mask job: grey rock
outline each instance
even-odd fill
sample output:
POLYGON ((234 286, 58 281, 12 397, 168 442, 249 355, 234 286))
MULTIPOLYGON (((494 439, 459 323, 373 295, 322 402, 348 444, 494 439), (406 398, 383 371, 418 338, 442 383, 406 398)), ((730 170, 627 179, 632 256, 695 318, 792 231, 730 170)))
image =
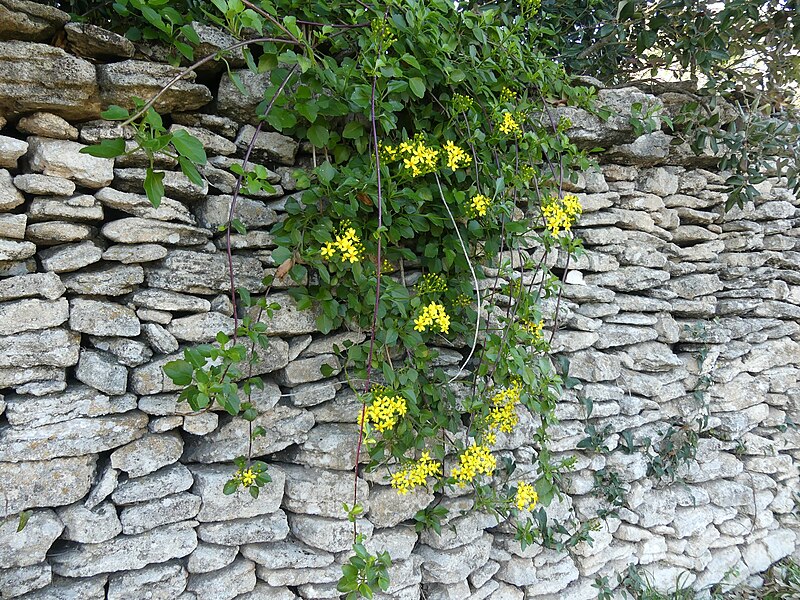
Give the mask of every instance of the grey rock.
POLYGON ((105 593, 105 588, 108 578, 104 575, 88 579, 84 579, 76 580, 67 578, 53 577, 52 584, 25 596, 23 600, 77 600, 103 598, 105 593))
POLYGON ((423 581, 452 584, 467 578, 473 572, 487 562, 492 543, 492 535, 484 534, 476 542, 453 550, 437 550, 424 545, 420 545, 417 552, 422 559, 423 581))
POLYGON ((241 547, 241 552, 243 556, 268 569, 303 569, 324 567, 330 565, 334 562, 334 555, 324 552, 295 540, 288 540, 270 543, 250 544, 241 547))
POLYGON ((0 264, 4 261, 15 261, 27 258, 34 255, 36 252, 36 244, 29 242, 17 242, 0 239, 0 264))
MULTIPOLYGON (((208 196, 197 202, 194 208, 195 214, 201 226, 214 230, 227 223, 230 215, 230 208, 232 201, 232 196, 226 195, 208 196)), ((239 219, 248 229, 268 227, 278 220, 276 211, 263 202, 243 197, 238 197, 233 217, 239 219)))
POLYGON ((658 333, 654 329, 627 325, 605 324, 602 329, 603 334, 598 341, 595 342, 595 347, 601 349, 632 344, 654 340, 658 337, 658 333))
POLYGON ((25 0, 3 0, 0 4, 0 40, 17 39, 35 41, 42 41, 47 40, 62 26, 70 20, 69 14, 56 8, 25 0))
POLYGON ((94 66, 88 62, 72 56, 60 49, 47 45, 12 41, 0 43, 0 111, 9 117, 41 110, 55 113, 67 119, 77 119, 96 118, 100 111, 100 106, 94 66))
POLYGON ((216 337, 217 333, 221 331, 228 335, 232 335, 234 328, 234 320, 217 312, 207 312, 199 314, 173 319, 166 328, 176 339, 192 342, 212 342, 216 337))
POLYGON ((112 467, 128 473, 129 477, 140 477, 154 472, 167 465, 177 462, 183 451, 183 441, 177 434, 169 434, 148 434, 126 445, 115 450, 111 455, 111 463, 112 467))
POLYGON ((391 487, 374 485, 370 491, 370 502, 367 517, 377 528, 392 528, 407 520, 413 519, 416 513, 430 505, 435 499, 434 495, 426 489, 421 487, 410 492, 403 496, 399 495, 397 490, 391 487))
POLYGON ((606 354, 593 349, 590 349, 577 352, 569 356, 570 362, 570 375, 584 381, 594 382, 615 380, 621 375, 621 363, 618 357, 606 354))
POLYGON ((171 133, 180 130, 184 130, 201 142, 209 155, 222 155, 227 156, 235 153, 237 148, 236 144, 226 138, 205 129, 201 128, 182 125, 173 125, 169 128, 171 133))
POLYGON ((142 333, 149 344, 157 353, 164 354, 170 354, 179 350, 179 344, 175 337, 160 325, 150 323, 142 324, 142 333))
POLYGON ((0 136, 0 167, 15 169, 17 168, 17 160, 27 152, 28 148, 27 142, 6 136, 0 136))
MULTIPOLYGON (((310 468, 293 465, 285 464, 280 466, 286 475, 284 506, 288 511, 330 517, 343 517, 342 504, 347 503, 352 503, 354 484, 352 474, 317 468, 310 468)), ((366 511, 370 511, 369 487, 364 479, 358 478, 357 484, 358 503, 362 505, 366 511)))
POLYGON ((9 395, 6 400, 7 404, 6 415, 10 424, 16 427, 32 428, 62 422, 81 417, 93 417, 127 412, 136 408, 136 398, 132 395, 111 397, 98 393, 91 388, 81 385, 70 385, 65 391, 34 398, 22 395, 9 395))
POLYGON ((337 375, 341 370, 341 366, 337 357, 329 354, 330 355, 322 355, 304 359, 298 359, 289 363, 286 367, 280 374, 280 382, 285 385, 291 387, 304 383, 316 381, 332 375, 337 375), (323 374, 324 368, 328 371, 323 374))
POLYGON ((63 382, 65 378, 65 373, 64 369, 41 366, 27 368, 13 367, 0 368, 0 387, 5 388, 19 388, 32 382, 46 382, 59 381, 63 382))
MULTIPOLYGON (((255 457, 279 451, 292 444, 303 442, 314 423, 314 418, 310 413, 295 408, 278 405, 273 409, 261 414, 252 422, 254 427, 263 426, 267 435, 257 437, 253 442, 252 452, 255 457)), ((222 425, 209 435, 201 437, 190 437, 187 441, 184 459, 192 461, 208 463, 232 461, 239 456, 248 454, 248 423, 240 419, 235 419, 222 425)))
POLYGON ((9 173, 6 169, 0 169, 0 210, 5 212, 11 210, 24 203, 25 199, 23 195, 15 186, 9 173))
POLYGON ((241 594, 252 591, 256 585, 255 563, 243 558, 238 558, 224 569, 200 574, 192 574, 189 578, 187 589, 194 592, 199 600, 231 600, 241 594))
POLYGON ((630 266, 632 267, 622 267, 614 272, 588 274, 585 278, 586 283, 605 287, 624 292, 639 291, 660 286, 670 279, 670 275, 664 271, 642 267, 630 266))
POLYGON ((129 58, 133 57, 135 50, 133 43, 125 37, 92 24, 86 23, 68 23, 64 28, 70 50, 79 56, 90 57, 99 59, 120 58, 129 58))
POLYGON ((40 330, 59 326, 67 320, 69 311, 67 299, 61 298, 57 300, 24 299, 10 302, 0 303, 0 336, 5 336, 26 331, 40 330))
POLYGON ((123 508, 120 514, 123 535, 133 535, 145 532, 160 526, 194 518, 200 507, 200 498, 192 494, 183 492, 123 508))
POLYGON ((148 361, 152 356, 152 351, 143 343, 137 340, 115 337, 97 337, 91 336, 90 341, 93 346, 98 349, 113 354, 117 361, 121 364, 132 367, 140 365, 148 361))
POLYGON ((232 563, 239 553, 239 546, 223 546, 201 542, 188 558, 187 569, 190 573, 204 573, 221 569, 232 563))
POLYGON ((202 127, 213 131, 228 138, 232 138, 236 135, 239 125, 233 120, 217 114, 212 114, 191 112, 185 113, 174 113, 171 115, 174 123, 197 127, 202 127))
MULTIPOLYGON (((279 304, 280 308, 274 311, 270 318, 262 312, 261 322, 267 324, 267 335, 300 335, 317 332, 316 319, 321 313, 318 307, 307 310, 299 310, 294 299, 287 293, 270 294, 269 301, 279 304)), ((254 319, 257 313, 252 313, 254 319)))
POLYGON ((288 450, 285 454, 291 462, 317 467, 349 471, 355 467, 357 442, 359 435, 359 430, 357 425, 334 423, 322 423, 315 426, 309 433, 306 441, 295 448, 288 450))
POLYGON ((26 525, 21 531, 17 531, 19 519, 15 514, 0 520, 0 538, 5 541, 0 547, 0 568, 26 567, 35 565, 43 562, 47 552, 53 543, 60 535, 65 528, 53 510, 33 510, 26 525))
MULTIPOLYGON (((145 275, 148 287, 192 294, 211 294, 228 291, 230 284, 228 274, 227 259, 223 253, 208 254, 184 250, 172 250, 163 261, 156 266, 146 268, 145 275)), ((238 285, 246 288, 253 293, 264 291, 263 280, 263 268, 257 259, 247 257, 233 256, 233 263, 238 285)))
POLYGON ((63 539, 82 543, 100 543, 115 537, 123 530, 114 505, 110 502, 102 503, 91 510, 85 507, 81 502, 58 509, 58 515, 65 527, 62 537, 63 539))
POLYGON ((173 314, 165 311, 140 308, 136 310, 137 317, 144 322, 153 322, 162 325, 166 325, 172 321, 173 314))
POLYGON ((80 344, 80 335, 63 329, 49 329, 40 331, 20 333, 15 335, 0 337, 0 367, 23 367, 46 366, 67 367, 77 364, 80 344))
POLYGON ((132 295, 131 300, 135 306, 153 309, 180 312, 207 312, 211 310, 211 303, 206 299, 164 290, 156 289, 139 289, 132 295))
POLYGON ((12 428, 0 429, 0 461, 43 460, 67 456, 78 456, 105 451, 129 442, 140 437, 144 434, 148 418, 142 413, 133 411, 126 414, 92 418, 77 418, 69 421, 23 430, 12 428))
POLYGON ((200 539, 205 542, 228 546, 276 541, 285 539, 289 531, 286 515, 282 510, 276 512, 246 519, 237 519, 214 523, 203 523, 198 526, 197 533, 200 539))
POLYGON ((186 225, 177 224, 161 221, 136 217, 130 217, 110 222, 103 226, 102 231, 103 236, 117 243, 135 244, 150 243, 176 245, 194 245, 205 244, 208 240, 210 232, 206 230, 186 225))
POLYGON ((235 518, 246 518, 274 512, 280 508, 284 493, 285 475, 282 470, 271 467, 268 471, 272 481, 261 488, 259 498, 252 498, 246 489, 227 495, 223 493, 224 486, 236 471, 235 465, 193 465, 190 469, 193 474, 195 482, 192 491, 202 498, 202 506, 196 520, 203 522, 212 521, 223 521, 235 518))
MULTIPOLYGON (((127 60, 121 62, 97 65, 97 78, 103 103, 119 105, 129 109, 134 108, 132 97, 147 98, 155 96, 170 80, 182 71, 178 68, 167 65, 133 60, 127 60)), ((210 101, 213 96, 206 86, 194 83, 195 76, 193 72, 179 81, 160 97, 154 106, 156 111, 164 113, 197 109, 210 101)))
POLYGON ((4 597, 15 598, 32 591, 37 590, 50 584, 52 580, 52 573, 50 565, 46 563, 42 563, 37 565, 0 570, 0 590, 3 590, 4 597))
POLYGON ((113 245, 103 252, 102 256, 103 260, 118 261, 125 264, 150 262, 162 259, 167 255, 168 249, 157 244, 133 244, 131 245, 113 245))
POLYGON ((240 81, 244 90, 244 94, 230 77, 222 77, 217 94, 217 110, 220 114, 240 122, 258 124, 256 107, 263 101, 264 94, 271 83, 269 73, 254 73, 247 69, 232 72, 240 81))
POLYGON ((96 574, 143 568, 149 564, 165 562, 172 559, 187 556, 197 546, 197 538, 191 521, 168 525, 154 529, 139 535, 121 536, 99 544, 86 544, 68 549, 52 557, 53 572, 66 577, 89 577, 96 574))
POLYGON ((337 390, 341 387, 341 383, 334 379, 321 382, 317 382, 300 385, 292 389, 290 398, 293 405, 300 407, 305 407, 314 406, 335 398, 337 390))
POLYGON ((78 244, 67 244, 44 249, 38 253, 44 269, 55 273, 71 272, 97 262, 101 259, 103 253, 102 249, 90 241, 86 241, 78 244))
POLYGON ((652 372, 669 371, 683 366, 683 362, 672 351, 666 344, 655 342, 645 342, 629 346, 622 352, 618 354, 620 356, 622 364, 629 369, 652 372))
POLYGON ((85 224, 74 223, 63 221, 49 221, 45 222, 29 224, 26 230, 26 238, 31 241, 41 245, 51 245, 86 240, 95 236, 96 232, 95 228, 85 224))
POLYGON ((113 296, 119 296, 131 292, 144 281, 144 271, 140 265, 113 265, 102 267, 88 271, 84 271, 64 276, 62 280, 68 290, 77 294, 113 296))
POLYGON ((164 221, 175 221, 191 225, 195 225, 195 218, 183 204, 169 198, 163 198, 158 208, 153 207, 145 195, 121 192, 112 188, 104 188, 95 193, 95 198, 105 206, 119 210, 139 217, 164 221))
POLYGON ((78 140, 78 130, 61 117, 52 113, 42 112, 38 112, 25 116, 19 120, 16 127, 18 131, 38 136, 49 138, 69 140, 78 140))
MULTIPOLYGON (((329 552, 341 552, 351 548, 353 541, 353 523, 345 519, 339 520, 322 517, 299 514, 292 514, 290 520, 290 526, 292 533, 296 538, 310 546, 329 552)), ((370 522, 363 519, 359 519, 355 522, 359 532, 369 539, 373 530, 373 526, 370 522)))
POLYGON ((36 221, 63 220, 72 221, 101 221, 104 216, 103 207, 95 201, 94 196, 80 195, 69 198, 54 197, 56 198, 40 197, 36 198, 31 202, 27 213, 31 222, 36 221))
POLYGON ((75 331, 101 336, 114 336, 133 337, 140 335, 140 322, 132 310, 122 305, 109 302, 94 300, 86 298, 73 298, 70 302, 70 313, 69 326, 75 331))
POLYGON ((711 294, 722 289, 723 285, 718 276, 714 274, 694 274, 675 278, 665 283, 662 287, 674 296, 691 300, 700 296, 711 294))
MULTIPOLYGON (((192 182, 181 171, 165 171, 162 183, 164 187, 166 196, 179 200, 192 201, 202 200, 208 193, 208 185, 205 181, 199 185, 192 182)), ((142 193, 147 170, 143 168, 119 168, 114 171, 115 178, 114 186, 125 192, 142 193)))
POLYGON ((24 239, 25 235, 27 220, 27 215, 22 214, 18 215, 14 214, 0 214, 0 237, 20 240, 24 239))
POLYGON ((218 427, 219 421, 219 416, 215 413, 204 413, 195 415, 188 415, 183 418, 182 429, 188 433, 195 435, 205 435, 210 433, 218 427))
POLYGON ((3 502, 0 506, 0 515, 5 516, 12 515, 20 511, 37 507, 52 507, 71 503, 81 498, 89 491, 95 471, 96 456, 89 455, 80 457, 55 459, 44 461, 4 462, 0 464, 0 494, 3 498, 3 502))
POLYGON ((114 575, 109 578, 107 600, 137 600, 144 598, 155 600, 170 600, 179 597, 186 587, 188 577, 185 569, 179 564, 169 564, 152 566, 132 572, 114 575))
MULTIPOLYGON (((253 146, 253 155, 258 159, 273 161, 285 165, 293 165, 299 144, 291 138, 275 132, 262 131, 258 135, 253 146)), ((240 150, 245 150, 250 144, 257 130, 251 125, 244 125, 236 139, 236 144, 240 150)))
POLYGON ((83 186, 96 189, 108 185, 113 179, 113 160, 79 153, 84 145, 76 142, 32 136, 28 138, 29 148, 28 154, 31 168, 34 172, 40 172, 50 176, 61 177, 72 180, 83 186))
POLYGON ((0 280, 0 300, 5 301, 38 296, 50 300, 54 300, 62 296, 65 291, 65 287, 58 276, 53 273, 33 273, 35 274, 21 275, 0 280))
POLYGON ((175 464, 161 469, 154 473, 142 477, 130 479, 119 484, 112 494, 112 499, 117 505, 124 506, 165 497, 171 494, 188 490, 194 484, 191 472, 183 464, 175 464))

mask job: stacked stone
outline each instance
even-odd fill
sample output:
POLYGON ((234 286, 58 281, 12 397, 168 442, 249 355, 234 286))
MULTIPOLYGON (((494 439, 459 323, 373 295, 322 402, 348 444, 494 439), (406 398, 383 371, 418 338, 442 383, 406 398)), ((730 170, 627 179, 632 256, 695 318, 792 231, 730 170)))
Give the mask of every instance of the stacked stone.
MULTIPOLYGON (((253 455, 267 461, 272 479, 257 498, 221 493, 236 457, 248 453, 249 425, 220 411, 191 412, 161 368, 185 348, 234 330, 224 227, 231 209, 234 173, 255 133, 255 113, 270 77, 238 71, 245 95, 225 76, 206 71, 201 84, 185 78, 157 104, 173 131, 184 127, 203 142, 209 158, 202 187, 187 181, 169 156, 158 156, 167 196, 156 210, 142 193, 145 158, 138 152, 113 160, 78 153, 85 145, 132 132, 98 118, 101 107, 149 97, 178 71, 166 64, 145 60, 129 41, 101 28, 70 23, 64 12, 23 0, 0 0, 0 78, 0 518, 0 595, 4 598, 239 600, 337 598, 335 587, 352 542, 353 528, 342 509, 356 490, 365 512, 357 524, 370 550, 391 552, 391 589, 377 598, 505 600, 597 597, 593 578, 640 564, 662 589, 680 580, 700 588, 719 582, 735 567, 741 580, 798 548, 792 493, 799 488, 800 436, 789 424, 799 422, 800 316, 798 200, 778 177, 761 184, 762 198, 755 207, 724 213, 723 175, 697 167, 663 132, 634 137, 627 116, 632 102, 660 103, 638 90, 602 90, 600 99, 621 114, 605 123, 569 108, 573 140, 611 147, 601 172, 585 173, 572 185, 585 207, 580 230, 588 251, 570 264, 554 254, 546 261, 567 278, 554 348, 570 360, 570 374, 582 382, 561 400, 551 442, 556 459, 577 456, 575 470, 566 479, 567 494, 547 507, 550 522, 592 519, 605 504, 593 492, 595 471, 615 470, 629 488, 623 508, 572 553, 557 553, 534 544, 523 550, 510 526, 482 513, 465 514, 472 501, 455 491, 442 499, 422 490, 400 497, 381 473, 364 473, 355 481, 358 399, 344 382, 339 348, 365 340, 363 332, 318 333, 315 310, 299 310, 286 291, 291 282, 277 279, 268 298, 282 307, 264 321, 271 342, 252 369, 266 382, 252 397, 266 434, 253 440, 253 455), (697 458, 678 474, 683 483, 653 482, 644 454, 620 451, 620 433, 657 440, 676 416, 690 422, 704 414, 715 434, 699 439, 697 458), (440 534, 414 531, 414 514, 437 501, 451 510, 440 534), (590 421, 599 430, 610 427, 604 454, 579 449, 586 423, 585 398, 594 401, 590 421), (27 526, 16 533, 20 511, 31 509, 27 526), (65 50, 47 43, 60 31, 67 41, 65 50)), ((263 278, 276 272, 270 227, 283 218, 285 201, 296 190, 292 170, 311 163, 293 139, 264 130, 254 141, 253 160, 266 168, 275 191, 240 197, 234 214, 248 229, 230 236, 237 285, 263 294, 263 278)), ((535 418, 523 411, 516 431, 498 436, 498 453, 518 460, 517 478, 536 477, 535 418)), ((468 350, 440 347, 436 366, 456 374, 468 350)), ((221 32, 198 26, 207 53, 228 43, 221 32)), ((508 255, 515 265, 538 249, 508 255)))

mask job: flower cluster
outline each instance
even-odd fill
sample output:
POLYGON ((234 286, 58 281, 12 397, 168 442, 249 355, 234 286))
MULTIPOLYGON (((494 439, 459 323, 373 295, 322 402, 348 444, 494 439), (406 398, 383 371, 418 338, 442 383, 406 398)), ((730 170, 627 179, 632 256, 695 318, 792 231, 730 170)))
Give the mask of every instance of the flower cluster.
MULTIPOLYGON (((382 432, 395 426, 399 418, 407 413, 407 406, 406 399, 401 396, 377 395, 371 404, 365 407, 364 416, 364 421, 373 425, 377 431, 382 432)), ((359 416, 359 425, 363 425, 359 416)))
POLYGON ((515 497, 515 504, 519 510, 530 510, 535 507, 538 502, 538 495, 533 486, 523 481, 518 481, 515 497))
POLYGON ((337 232, 333 242, 327 242, 321 249, 321 255, 324 260, 332 259, 339 251, 339 259, 343 262, 356 263, 363 257, 364 248, 359 237, 349 221, 344 221, 337 232))
POLYGON ((516 92, 507 87, 503 87, 501 91, 500 98, 501 102, 508 102, 513 101, 516 97, 516 92))
POLYGON ((455 145, 452 141, 448 140, 444 145, 443 148, 447 155, 446 160, 447 167, 454 171, 459 168, 469 166, 470 159, 466 152, 461 148, 455 145))
POLYGON ((503 119, 499 126, 500 131, 505 135, 515 135, 521 131, 521 128, 519 123, 509 111, 503 111, 503 119))
POLYGON ((423 486, 427 485, 427 478, 436 476, 441 474, 441 464, 431 458, 428 452, 424 451, 419 459, 411 465, 392 474, 391 481, 391 486, 398 490, 399 494, 404 495, 418 486, 423 486))
POLYGON ((547 203, 542 206, 542 213, 545 219, 546 228, 551 232, 553 236, 558 236, 561 231, 570 231, 571 226, 576 222, 577 218, 582 212, 582 207, 577 196, 573 194, 568 194, 561 198, 551 197, 547 203))
POLYGON ((468 111, 473 105, 473 99, 467 96, 455 92, 453 99, 452 104, 455 111, 459 113, 468 111))
POLYGON ((435 302, 432 302, 424 307, 421 314, 414 321, 415 325, 414 330, 424 332, 429 327, 437 326, 440 333, 449 333, 450 318, 447 314, 443 305, 435 302))
POLYGON ((246 469, 240 469, 234 474, 233 479, 244 487, 249 487, 253 485, 256 481, 258 475, 251 467, 246 469))
POLYGON ((522 328, 527 332, 533 336, 535 340, 539 340, 543 338, 543 333, 544 322, 540 320, 540 321, 523 320, 522 324, 522 328))
POLYGON ((411 171, 412 176, 416 177, 433 172, 437 169, 439 151, 426 145, 424 139, 418 135, 413 139, 399 143, 397 151, 403 159, 403 163, 405 168, 411 171))
POLYGON ((474 445, 467 448, 463 454, 459 457, 459 464, 453 469, 452 474, 460 487, 464 487, 467 483, 472 482, 478 474, 483 474, 489 476, 493 474, 496 467, 496 459, 491 453, 489 448, 484 445, 474 445))
POLYGON ((387 21, 382 19, 374 19, 371 23, 371 29, 376 41, 377 41, 383 50, 387 49, 398 40, 393 33, 387 21))
POLYGON ((506 433, 511 433, 518 422, 519 418, 516 412, 516 405, 520 402, 521 384, 517 381, 509 387, 499 391, 491 398, 491 408, 489 416, 489 427, 491 431, 498 431, 506 433))
POLYGON ((439 293, 447 291, 448 287, 445 279, 442 275, 429 273, 422 276, 416 284, 416 290, 419 295, 431 293, 439 293))
POLYGON ((481 194, 476 194, 471 200, 467 208, 467 213, 469 217, 474 217, 478 216, 482 217, 486 215, 489 207, 491 206, 492 200, 486 196, 481 194))

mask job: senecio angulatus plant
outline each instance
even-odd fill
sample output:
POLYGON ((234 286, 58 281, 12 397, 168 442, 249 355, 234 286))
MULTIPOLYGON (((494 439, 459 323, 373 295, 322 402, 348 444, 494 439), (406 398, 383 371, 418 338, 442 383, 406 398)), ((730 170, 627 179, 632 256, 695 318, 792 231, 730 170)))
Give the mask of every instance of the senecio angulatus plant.
MULTIPOLYGON (((522 16, 487 7, 471 10, 445 0, 364 3, 350 0, 251 2, 243 0, 213 0, 207 18, 240 40, 226 50, 243 53, 252 72, 269 73, 272 83, 257 110, 261 125, 310 143, 315 168, 295 175, 303 192, 286 200, 286 218, 273 227, 278 275, 296 281, 291 293, 300 309, 319 307, 318 327, 324 334, 341 327, 367 332, 366 342, 347 346, 345 378, 362 399, 356 453, 369 455, 364 469, 381 472, 401 496, 422 488, 440 495, 472 494, 475 507, 515 524, 521 546, 538 543, 561 550, 589 538, 593 523, 550 524, 545 509, 559 493, 560 473, 572 463, 552 460, 547 435, 566 376, 548 356, 558 326, 561 278, 582 246, 571 230, 583 211, 578 197, 564 188, 593 162, 565 136, 571 122, 557 115, 555 107, 567 105, 593 110, 593 88, 572 85, 563 68, 538 50, 547 45, 548 30, 536 24, 536 4, 528 1, 522 16), (518 469, 507 443, 524 423, 536 451, 534 465, 518 469), (469 346, 465 362, 450 369, 437 366, 438 346, 469 346), (549 270, 554 253, 561 253, 567 266, 557 274, 549 270), (534 248, 533 259, 519 260, 521 248, 534 248)), ((262 317, 278 307, 235 286, 231 267, 231 298, 235 307, 233 336, 219 333, 215 343, 185 349, 183 359, 170 362, 164 369, 194 411, 220 409, 253 423, 257 413, 249 394, 263 382, 249 368, 269 343, 262 317)), ((142 150, 152 159, 144 187, 155 206, 163 195, 163 174, 153 167, 156 153, 173 154, 185 174, 194 181, 205 158, 200 143, 182 132, 167 134, 149 99, 131 112, 112 106, 104 115, 133 128, 133 145, 112 139, 84 150, 104 157, 142 150)), ((361 509, 356 495, 347 510, 354 532, 353 556, 344 567, 339 589, 351 599, 388 588, 389 555, 368 553, 357 525, 361 509)), ((250 454, 240 457, 224 493, 246 488, 254 496, 270 481, 267 465, 250 454)), ((250 148, 245 154, 227 228, 229 258, 231 228, 242 233, 244 226, 234 218, 238 192, 270 185, 247 164, 250 148)), ((416 515, 417 526, 439 530, 447 512, 438 504, 416 515)), ((187 66, 187 72, 210 60, 225 60, 225 49, 187 66)), ((251 427, 251 438, 265 433, 251 427)), ((136 2, 127 7, 135 17, 136 2)))

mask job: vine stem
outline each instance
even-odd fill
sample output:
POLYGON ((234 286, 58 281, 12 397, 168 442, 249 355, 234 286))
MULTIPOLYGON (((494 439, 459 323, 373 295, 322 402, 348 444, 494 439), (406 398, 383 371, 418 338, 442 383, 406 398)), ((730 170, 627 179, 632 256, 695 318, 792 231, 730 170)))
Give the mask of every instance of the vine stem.
MULTIPOLYGON (((381 168, 375 109, 375 102, 377 78, 377 74, 373 76, 371 95, 370 112, 374 152, 376 163, 377 187, 377 203, 378 233, 375 301, 370 334, 370 341, 367 364, 367 372, 364 390, 365 394, 370 392, 371 386, 372 364, 373 358, 381 290, 382 258, 382 191, 381 168)), ((357 505, 358 468, 364 435, 364 425, 366 410, 366 403, 362 403, 358 441, 355 460, 353 494, 353 506, 357 505)), ((357 525, 354 519, 353 524, 353 530, 354 544, 357 538, 357 525)))
POLYGON ((189 74, 197 69, 204 64, 216 58, 224 53, 253 44, 270 42, 291 44, 296 45, 302 45, 297 41, 280 38, 264 37, 259 37, 235 43, 203 58, 182 70, 176 75, 164 86, 140 109, 121 123, 121 128, 129 125, 134 121, 144 115, 158 100, 162 96, 178 82, 189 74))
POLYGON ((445 207, 456 233, 472 276, 477 300, 476 323, 472 345, 468 355, 457 372, 448 382, 449 384, 456 380, 464 370, 474 354, 477 344, 480 326, 480 318, 482 307, 482 301, 477 276, 471 261, 465 244, 453 215, 445 198, 438 174, 434 173, 441 199, 445 207))

